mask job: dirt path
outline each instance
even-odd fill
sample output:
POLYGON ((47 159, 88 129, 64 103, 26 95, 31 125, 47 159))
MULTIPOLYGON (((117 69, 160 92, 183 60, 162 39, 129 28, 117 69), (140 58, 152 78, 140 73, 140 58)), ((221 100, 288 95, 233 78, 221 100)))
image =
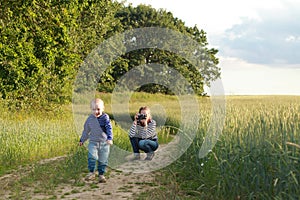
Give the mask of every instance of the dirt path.
POLYGON ((96 181, 87 182, 85 186, 81 187, 74 188, 69 185, 61 185, 57 193, 61 199, 101 199, 114 200, 135 199, 140 194, 156 187, 153 181, 154 181, 153 177, 151 173, 144 174, 126 173, 121 172, 113 170, 111 170, 108 179, 106 183, 99 183, 96 181))
POLYGON ((0 199, 52 199, 74 199, 82 200, 105 199, 114 200, 135 199, 140 194, 148 191, 152 189, 157 186, 153 181, 153 177, 150 173, 146 174, 139 174, 127 173, 127 174, 112 170, 110 174, 106 183, 99 183, 95 181, 86 182, 83 186, 75 186, 71 184, 62 184, 49 194, 37 193, 29 187, 23 186, 21 192, 25 194, 21 197, 16 197, 8 190, 2 190, 0 199))
MULTIPOLYGON (((13 184, 23 176, 25 176, 31 169, 26 169, 22 168, 24 169, 14 171, 11 173, 0 177, 0 199, 43 199, 74 199, 82 200, 105 199, 114 200, 135 199, 140 194, 148 191, 158 186, 154 182, 155 173, 133 173, 123 172, 109 168, 106 175, 107 179, 107 183, 98 183, 98 179, 91 181, 86 181, 82 178, 82 184, 78 185, 72 183, 66 184, 61 184, 48 194, 36 192, 36 190, 29 186, 23 185, 22 187, 22 191, 17 191, 20 193, 17 198, 15 193, 14 195, 9 189, 13 184), (22 172, 20 175, 20 170, 22 172)), ((55 159, 49 159, 41 162, 44 163, 51 162, 55 159)), ((144 161, 132 161, 137 163, 141 162, 146 162, 144 161)), ((56 159, 62 159, 63 157, 57 158, 56 159)), ((81 175, 84 177, 85 173, 81 175)))
MULTIPOLYGON (((159 176, 157 169, 164 167, 176 159, 174 156, 173 158, 174 152, 180 152, 180 147, 178 144, 179 139, 177 138, 167 145, 161 145, 159 149, 157 150, 154 158, 150 161, 143 161, 146 155, 142 153, 142 160, 136 161, 130 161, 132 155, 125 159, 129 161, 126 162, 117 169, 113 169, 109 168, 106 175, 107 181, 106 183, 98 183, 97 179, 93 181, 85 181, 83 177, 87 174, 81 174, 82 180, 80 184, 75 184, 71 182, 67 184, 62 184, 47 194, 37 191, 37 188, 33 188, 29 186, 23 185, 21 187, 21 191, 17 191, 17 196, 10 191, 11 186, 22 177, 27 175, 31 171, 30 167, 17 170, 9 174, 0 177, 0 199, 35 199, 71 199, 86 200, 101 199, 114 200, 135 199, 140 195, 154 189, 159 186, 155 181, 155 177, 159 176)), ((64 159, 64 157, 59 157, 57 158, 44 160, 39 163, 43 164, 51 162, 57 159, 64 159)))

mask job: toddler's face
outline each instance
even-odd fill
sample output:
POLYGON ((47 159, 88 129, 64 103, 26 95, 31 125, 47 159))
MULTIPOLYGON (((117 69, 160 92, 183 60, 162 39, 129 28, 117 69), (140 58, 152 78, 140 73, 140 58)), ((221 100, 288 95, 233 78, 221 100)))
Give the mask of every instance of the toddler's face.
POLYGON ((95 104, 92 108, 92 112, 96 118, 97 117, 98 117, 102 115, 103 110, 103 106, 100 104, 95 104))

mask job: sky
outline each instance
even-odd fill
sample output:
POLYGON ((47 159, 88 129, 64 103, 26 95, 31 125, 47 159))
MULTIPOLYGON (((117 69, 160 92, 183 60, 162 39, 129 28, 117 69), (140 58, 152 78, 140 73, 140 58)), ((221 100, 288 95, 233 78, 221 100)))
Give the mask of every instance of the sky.
POLYGON ((217 56, 220 62, 218 66, 221 68, 221 78, 224 91, 226 95, 300 95, 300 0, 200 0, 127 0, 127 3, 132 3, 133 7, 139 4, 149 5, 157 9, 162 9, 172 12, 173 16, 178 18, 185 22, 186 26, 196 26, 206 32, 209 46, 219 50, 217 56))

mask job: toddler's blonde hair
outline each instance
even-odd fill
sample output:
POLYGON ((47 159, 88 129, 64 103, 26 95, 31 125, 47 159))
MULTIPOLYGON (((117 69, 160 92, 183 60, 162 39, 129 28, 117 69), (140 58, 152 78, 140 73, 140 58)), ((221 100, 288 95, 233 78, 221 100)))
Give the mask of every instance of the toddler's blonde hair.
POLYGON ((104 110, 104 103, 102 99, 98 98, 94 99, 93 99, 90 104, 92 110, 93 109, 94 109, 96 105, 99 105, 102 110, 104 110))

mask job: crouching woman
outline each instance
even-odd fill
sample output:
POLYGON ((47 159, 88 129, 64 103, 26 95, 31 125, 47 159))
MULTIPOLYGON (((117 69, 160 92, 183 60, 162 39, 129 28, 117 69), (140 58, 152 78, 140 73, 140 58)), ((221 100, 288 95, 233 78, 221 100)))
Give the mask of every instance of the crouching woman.
POLYGON ((154 153, 157 149, 159 145, 158 143, 158 139, 156 131, 156 121, 152 119, 149 107, 145 106, 140 108, 138 113, 136 113, 133 124, 132 125, 130 129, 129 136, 131 144, 133 149, 134 155, 134 160, 140 160, 140 150, 144 151, 147 155, 146 159, 144 160, 152 160, 154 156, 154 153))

